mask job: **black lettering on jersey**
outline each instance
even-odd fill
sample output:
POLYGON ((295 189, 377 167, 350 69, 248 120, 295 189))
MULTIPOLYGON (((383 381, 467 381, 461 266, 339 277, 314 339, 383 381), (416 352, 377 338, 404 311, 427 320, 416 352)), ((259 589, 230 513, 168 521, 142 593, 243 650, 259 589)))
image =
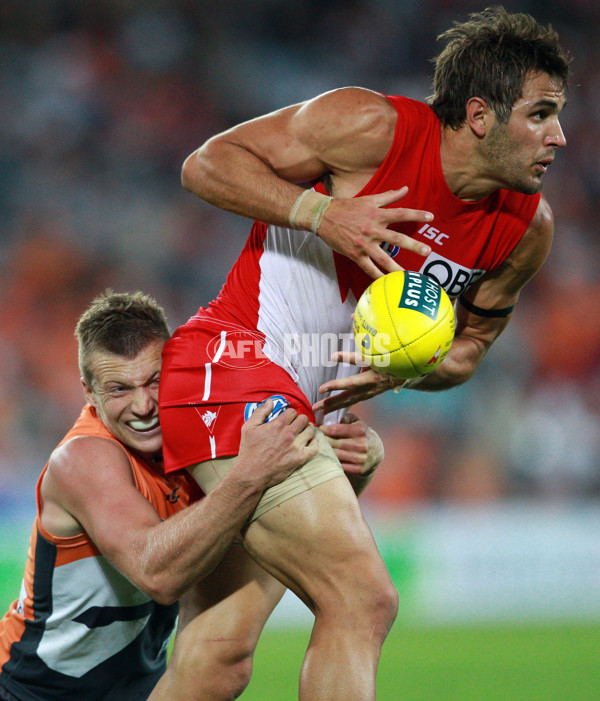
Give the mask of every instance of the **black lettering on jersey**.
POLYGON ((179 485, 172 490, 171 494, 165 495, 165 500, 170 503, 174 504, 178 502, 180 498, 179 492, 180 488, 179 485))

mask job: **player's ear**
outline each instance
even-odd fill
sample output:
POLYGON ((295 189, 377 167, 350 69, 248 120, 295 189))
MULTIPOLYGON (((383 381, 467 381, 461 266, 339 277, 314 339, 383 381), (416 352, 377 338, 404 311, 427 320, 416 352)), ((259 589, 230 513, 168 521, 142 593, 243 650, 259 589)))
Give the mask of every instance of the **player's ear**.
POLYGON ((95 408, 97 408, 97 403, 93 391, 92 387, 87 383, 83 377, 79 378, 83 388, 84 395, 86 402, 95 408))
POLYGON ((479 97, 473 97, 468 100, 466 107, 466 121, 471 130, 477 137, 481 139, 485 137, 489 131, 494 120, 495 116, 493 112, 488 105, 485 100, 479 97))

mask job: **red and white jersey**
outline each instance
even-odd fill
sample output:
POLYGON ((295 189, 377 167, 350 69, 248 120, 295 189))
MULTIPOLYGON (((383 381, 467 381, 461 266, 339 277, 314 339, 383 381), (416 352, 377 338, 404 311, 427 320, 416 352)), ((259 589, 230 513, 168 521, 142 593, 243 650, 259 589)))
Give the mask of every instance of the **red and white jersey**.
MULTIPOLYGON (((357 372, 356 368, 329 362, 330 354, 337 349, 353 350, 351 317, 358 298, 371 281, 352 261, 334 252, 315 234, 255 222, 247 242, 216 300, 198 312, 182 329, 221 326, 227 334, 238 327, 254 332, 260 348, 243 352, 260 353, 284 369, 306 396, 309 406, 320 398, 318 388, 325 381, 357 372)), ((388 246, 388 253, 405 269, 419 271, 436 279, 453 299, 459 296, 477 279, 498 267, 506 258, 526 231, 537 208, 540 197, 501 190, 477 202, 463 202, 449 190, 442 171, 440 156, 441 123, 426 104, 402 97, 388 97, 399 114, 394 141, 385 160, 357 197, 409 186, 409 193, 397 206, 433 211, 435 219, 430 223, 407 223, 397 229, 432 246, 432 253, 426 258, 388 246)), ((171 356, 161 378, 161 405, 202 404, 204 387, 192 382, 171 382, 171 356)), ((173 367, 193 366, 192 355, 209 368, 215 356, 204 349, 190 350, 191 343, 173 360, 173 367)), ((210 397, 212 402, 234 402, 237 388, 229 382, 210 397)), ((173 356, 177 355, 178 330, 174 335, 173 356)), ((314 189, 325 192, 318 183, 314 189)))
POLYGON ((221 294, 206 310, 200 310, 200 318, 206 314, 213 318, 226 319, 257 332, 264 340, 262 351, 269 359, 286 370, 308 399, 310 405, 319 398, 318 388, 325 380, 356 372, 354 367, 340 365, 329 358, 335 350, 354 350, 350 319, 358 299, 352 291, 342 299, 333 251, 314 233, 271 226, 256 222, 244 249, 229 275, 221 294))

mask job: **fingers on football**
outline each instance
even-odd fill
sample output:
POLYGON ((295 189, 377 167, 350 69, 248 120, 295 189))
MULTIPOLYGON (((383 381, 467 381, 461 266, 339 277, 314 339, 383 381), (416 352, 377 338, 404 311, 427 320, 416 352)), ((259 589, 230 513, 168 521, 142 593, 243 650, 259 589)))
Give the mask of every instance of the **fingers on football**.
MULTIPOLYGON (((366 256, 358 256, 354 261, 362 271, 372 279, 376 279, 383 276, 385 273, 380 270, 373 262, 370 257, 366 256)), ((385 256, 390 260, 389 256, 385 256)))
MULTIPOLYGON (((368 367, 369 365, 368 361, 363 358, 357 351, 336 351, 330 356, 330 360, 336 362, 341 362, 361 367, 368 367)), ((319 392, 329 391, 320 388, 319 392)), ((328 390, 332 388, 328 386, 328 390)))
POLYGON ((375 270, 378 277, 387 272, 387 273, 402 270, 401 266, 397 263, 378 245, 374 245, 370 251, 370 261, 372 266, 375 270))

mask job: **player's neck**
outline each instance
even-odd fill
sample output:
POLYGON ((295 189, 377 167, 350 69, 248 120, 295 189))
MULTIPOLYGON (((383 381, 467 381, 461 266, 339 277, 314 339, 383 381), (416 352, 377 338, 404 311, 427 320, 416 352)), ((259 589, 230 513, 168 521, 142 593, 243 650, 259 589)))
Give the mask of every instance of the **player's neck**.
POLYGON ((442 171, 449 189, 457 197, 465 201, 478 201, 491 194, 499 188, 498 184, 486 176, 478 151, 475 137, 464 127, 454 130, 445 126, 441 131, 440 150, 440 156, 442 171))

